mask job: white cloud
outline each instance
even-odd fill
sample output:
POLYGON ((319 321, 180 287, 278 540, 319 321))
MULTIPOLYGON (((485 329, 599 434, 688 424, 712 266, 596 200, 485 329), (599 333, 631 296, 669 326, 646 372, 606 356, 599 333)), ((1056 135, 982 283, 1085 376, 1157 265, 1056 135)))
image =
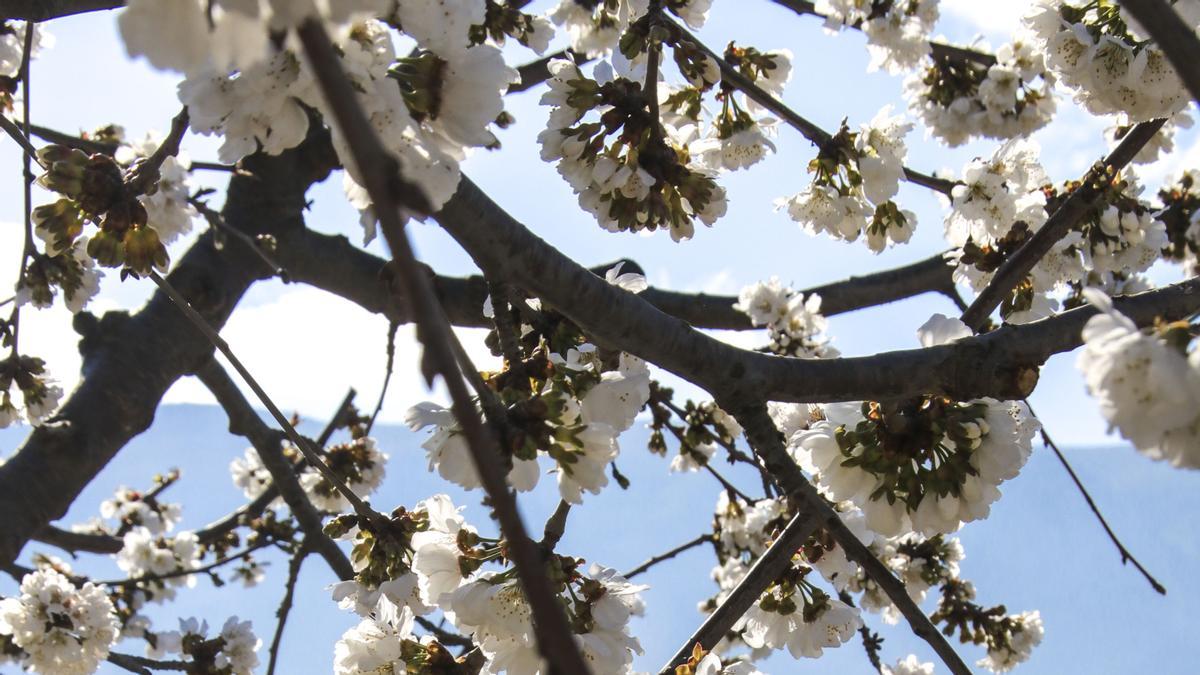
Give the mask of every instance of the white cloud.
MULTIPOLYGON (((310 287, 290 286, 272 301, 236 310, 222 333, 230 348, 285 414, 293 410, 316 419, 324 419, 332 413, 349 388, 357 390, 356 405, 367 411, 373 408, 385 374, 387 319, 371 314, 341 298, 310 287)), ((443 392, 429 393, 418 368, 420 351, 411 325, 402 325, 397 332, 394 375, 379 419, 390 422, 401 422, 408 407, 421 400, 447 400, 443 392)), ((484 370, 499 366, 483 344, 483 329, 457 329, 457 333, 476 366, 484 370)), ((212 403, 212 397, 195 378, 183 378, 168 391, 165 402, 212 403)), ((248 388, 242 388, 255 407, 261 407, 248 388)))
POLYGON ((1028 10, 1031 3, 1020 0, 1007 0, 1000 2, 987 2, 980 0, 942 0, 939 6, 943 17, 957 19, 965 25, 966 30, 961 31, 953 30, 954 26, 946 27, 951 37, 961 41, 970 41, 973 31, 986 37, 998 45, 1009 40, 1021 25, 1021 19, 1028 10))

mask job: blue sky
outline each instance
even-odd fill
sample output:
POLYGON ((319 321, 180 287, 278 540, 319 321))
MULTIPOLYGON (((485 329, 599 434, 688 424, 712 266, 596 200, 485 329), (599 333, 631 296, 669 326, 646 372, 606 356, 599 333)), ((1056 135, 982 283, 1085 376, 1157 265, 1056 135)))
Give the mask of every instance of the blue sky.
MULTIPOLYGON (((1073 354, 1052 358, 1032 399, 1056 439, 1079 449, 1071 453, 1119 532, 1172 591, 1160 599, 1132 571, 1120 568, 1115 554, 1050 456, 1039 452, 988 521, 966 528, 964 574, 977 582, 983 601, 1007 603, 1013 611, 1040 608, 1047 622, 1047 642, 1024 672, 1195 672, 1184 637, 1200 590, 1190 573, 1197 559, 1196 476, 1152 464, 1127 448, 1084 449, 1112 442, 1073 365, 1073 354)), ((464 170, 507 209, 553 244, 588 266, 628 256, 642 263, 652 283, 674 289, 730 293, 773 273, 799 288, 919 260, 942 248, 941 206, 924 189, 902 186, 900 201, 919 215, 911 244, 874 256, 861 243, 846 244, 806 235, 772 203, 801 189, 812 146, 790 129, 781 129, 778 154, 751 170, 722 178, 731 196, 728 216, 679 245, 662 236, 615 236, 598 229, 551 166, 538 161, 534 139, 546 118, 534 92, 508 99, 517 124, 500 135, 505 150, 472 156, 464 170)), ((321 420, 351 385, 373 402, 382 370, 387 323, 321 291, 266 282, 251 290, 223 334, 282 407, 321 420)), ((178 107, 173 78, 126 59, 108 14, 53 22, 57 45, 34 63, 33 116, 36 122, 71 132, 120 121, 132 137, 166 126, 178 107)), ((800 18, 765 0, 720 0, 701 36, 715 48, 733 39, 765 49, 787 47, 795 53, 794 76, 784 99, 800 113, 831 129, 845 116, 853 125, 869 120, 883 104, 904 109, 899 80, 881 73, 867 74, 863 39, 855 34, 828 36, 813 18, 800 18)), ((628 493, 611 491, 586 503, 563 544, 565 550, 623 569, 697 534, 709 520, 716 488, 701 476, 667 477, 665 462, 646 455, 636 429, 623 445, 634 488, 628 493)), ((185 504, 185 527, 198 527, 232 507, 237 497, 225 468, 245 444, 226 435, 219 410, 167 406, 151 431, 135 440, 82 497, 71 517, 86 519, 118 483, 142 487, 153 472, 179 465, 187 476, 174 497, 185 504)), ((657 667, 695 623, 694 603, 710 591, 710 559, 696 551, 648 576, 650 613, 636 628, 648 649, 643 668, 657 667)), ((933 312, 951 313, 948 301, 931 296, 833 318, 830 333, 843 354, 862 354, 916 346, 915 330, 933 312)), ((353 623, 315 590, 332 579, 313 560, 307 569, 285 672, 322 672, 334 638, 353 623)), ((1100 135, 1109 122, 1089 117, 1064 98, 1056 122, 1037 136, 1048 172, 1057 182, 1078 175, 1107 149, 1100 135)), ((267 640, 280 589, 278 563, 261 589, 197 594, 172 608, 173 615, 203 615, 216 625, 230 612, 250 617, 267 640)), ((384 447, 395 459, 381 503, 412 503, 445 486, 428 476, 415 437, 385 426, 384 447)), ((46 358, 56 376, 69 385, 79 364, 65 311, 25 313, 23 345, 46 358)), ((1023 3, 949 0, 938 30, 963 42, 980 33, 997 46, 1023 3)), ((359 239, 357 216, 342 199, 339 178, 313 188, 309 226, 359 239)), ((973 156, 990 153, 994 145, 982 142, 947 152, 918 129, 908 136, 909 164, 923 170, 958 169, 973 156)), ((471 262, 435 225, 415 224, 410 230, 420 256, 444 274, 472 274, 471 262)), ((396 381, 383 418, 393 422, 425 394, 417 373, 411 334, 402 329, 396 381)), ((18 156, 12 143, 0 143, 0 185, 11 186, 0 204, 0 224, 20 221, 18 156)), ((97 309, 137 308, 151 292, 148 282, 121 282, 109 274, 97 309)), ((857 643, 815 666, 776 661, 769 671, 867 672, 857 643)), ((1196 133, 1183 132, 1175 156, 1145 177, 1150 185, 1200 158, 1196 133)), ((208 394, 194 381, 184 380, 167 393, 168 403, 209 403, 208 394)), ((189 135, 184 147, 195 160, 216 157, 213 139, 189 135)), ((525 502, 534 526, 555 502, 551 489, 525 502)), ((889 658, 916 647, 901 630, 885 631, 889 658)), ((16 251, 17 227, 0 225, 0 252, 16 251)), ((0 432, 0 455, 14 451, 26 431, 0 432)), ((0 279, 12 279, 16 256, 0 256, 0 279)), ((477 334, 465 331, 472 353, 486 364, 477 334)), ((752 335, 721 336, 742 345, 754 344, 752 335)), ((104 560, 107 577, 117 568, 104 560)))

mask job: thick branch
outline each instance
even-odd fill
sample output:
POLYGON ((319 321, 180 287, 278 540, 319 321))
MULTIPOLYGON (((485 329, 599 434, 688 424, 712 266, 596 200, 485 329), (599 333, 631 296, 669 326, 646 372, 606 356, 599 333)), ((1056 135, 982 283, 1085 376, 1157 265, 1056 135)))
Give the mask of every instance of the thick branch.
POLYGON ((41 22, 63 17, 89 12, 114 9, 125 5, 124 0, 0 0, 0 20, 19 19, 35 22, 41 22))
MULTIPOLYGON (((79 385, 52 419, 35 429, 14 456, 0 470, 0 512, 5 514, 5 526, 0 532, 0 563, 14 560, 27 540, 51 521, 62 517, 83 488, 129 439, 149 427, 161 397, 175 380, 201 366, 211 356, 212 348, 160 291, 137 313, 110 312, 99 320, 86 313, 76 316, 76 327, 82 334, 83 371, 79 385)), ((327 139, 272 157, 257 155, 244 160, 255 176, 234 175, 231 179, 224 211, 227 222, 247 232, 272 234, 303 227, 304 193, 312 182, 323 179, 334 164, 327 139)), ((216 251, 210 234, 203 234, 177 263, 168 278, 212 326, 221 326, 262 268, 260 259, 238 246, 216 251)))
POLYGON ((1120 4, 1131 14, 1163 51, 1178 75, 1185 85, 1194 101, 1200 102, 1200 42, 1197 38, 1194 29, 1188 26, 1171 5, 1163 0, 1120 0, 1120 4))
MULTIPOLYGON (((370 311, 404 323, 411 321, 406 301, 389 288, 381 274, 387 262, 354 246, 343 236, 326 235, 310 230, 297 230, 278 237, 275 258, 289 272, 292 279, 339 295, 370 311)), ((954 298, 952 271, 941 253, 921 261, 889 270, 855 277, 799 291, 805 295, 816 293, 822 297, 822 314, 830 316, 933 292, 954 298)), ((753 329, 746 314, 734 309, 737 297, 649 288, 638 296, 657 308, 698 328, 744 330, 753 329)), ((462 278, 437 275, 432 280, 434 290, 452 325, 471 327, 491 327, 492 323, 481 314, 487 294, 486 280, 480 276, 462 278)), ((600 265, 590 270, 601 277, 613 265, 600 265)))
MULTIPOLYGON (((842 400, 879 400, 925 393, 943 394, 962 400, 987 396, 1010 399, 1025 397, 1036 382, 1036 367, 1052 354, 1072 349, 1080 344, 1080 329, 1095 310, 1083 307, 1031 324, 1004 327, 988 334, 930 348, 889 352, 872 356, 821 360, 793 359, 738 349, 702 334, 635 295, 609 285, 544 242, 511 217, 464 177, 456 193, 436 217, 489 277, 516 284, 560 310, 602 343, 635 354, 729 400, 771 400, 801 402, 826 402, 842 400)), ((1142 326, 1153 321, 1154 317, 1181 318, 1200 308, 1200 280, 1191 280, 1117 301, 1119 308, 1142 326)))

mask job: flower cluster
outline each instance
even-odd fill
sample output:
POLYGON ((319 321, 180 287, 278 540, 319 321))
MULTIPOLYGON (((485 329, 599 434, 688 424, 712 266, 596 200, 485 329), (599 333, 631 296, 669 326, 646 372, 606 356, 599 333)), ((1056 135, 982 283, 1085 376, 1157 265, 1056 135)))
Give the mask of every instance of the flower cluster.
MULTIPOLYGON (((719 113, 715 115, 705 137, 692 144, 688 150, 704 165, 715 170, 730 171, 749 167, 764 158, 768 151, 774 152, 775 146, 770 139, 776 132, 776 119, 758 115, 759 107, 754 101, 738 93, 734 86, 723 80, 715 95, 721 106, 719 113)), ((746 77, 772 96, 779 97, 791 73, 791 53, 786 50, 762 52, 752 47, 738 47, 732 43, 726 48, 724 59, 746 77)), ((716 79, 716 73, 705 73, 691 92, 698 102, 703 87, 716 79)), ((668 97, 667 106, 678 111, 681 104, 689 100, 683 95, 690 90, 685 89, 668 97)), ((716 70, 714 61, 710 66, 716 70)))
POLYGON ((664 432, 670 432, 678 442, 678 452, 672 457, 670 472, 685 472, 696 471, 707 465, 720 446, 731 448, 742 432, 741 426, 727 413, 712 402, 697 403, 687 400, 682 408, 673 402, 673 391, 652 380, 647 407, 651 414, 648 448, 653 453, 665 456, 669 450, 664 432), (672 421, 677 416, 683 424, 677 424, 672 421))
POLYGON ((1038 610, 1009 615, 1003 606, 984 608, 974 602, 975 590, 970 582, 958 579, 952 579, 942 584, 942 592, 937 609, 930 618, 935 624, 944 622, 943 632, 950 636, 959 631, 962 640, 987 647, 987 656, 976 664, 996 673, 1005 673, 1029 659, 1033 649, 1043 640, 1044 628, 1038 610))
MULTIPOLYGON (((324 450, 322 459, 347 488, 360 497, 368 497, 379 487, 384 479, 388 455, 379 450, 374 439, 367 436, 359 436, 346 443, 332 445, 324 450)), ((322 474, 312 467, 308 467, 300 476, 300 482, 310 500, 319 509, 329 512, 339 512, 349 508, 349 502, 322 474)))
POLYGON ((1089 320, 1083 331, 1084 347, 1076 364, 1084 374, 1089 391, 1099 402, 1102 416, 1145 455, 1157 460, 1165 460, 1175 467, 1200 468, 1200 365, 1200 350, 1187 351, 1191 338, 1190 327, 1186 322, 1157 325, 1151 334, 1144 333, 1127 317, 1117 311, 1109 297, 1094 289, 1084 289, 1084 296, 1101 312, 1089 320))
POLYGON ((37 425, 41 423, 57 410, 63 391, 47 374, 44 361, 35 357, 14 354, 0 362, 0 428, 6 428, 20 419, 23 410, 24 417, 30 424, 37 425), (13 393, 14 384, 21 403, 20 410, 13 393))
MULTIPOLYGON (((869 544, 871 552, 888 567, 891 572, 904 583, 906 592, 918 604, 923 602, 929 590, 959 578, 959 564, 965 556, 959 539, 938 535, 928 538, 917 533, 908 533, 893 537, 875 537, 869 544)), ((852 565, 851 573, 840 579, 830 579, 841 587, 861 595, 860 605, 867 611, 879 613, 887 624, 897 624, 901 619, 900 612, 881 588, 856 565, 852 565)), ((837 558, 840 550, 836 548, 825 554, 837 558)))
POLYGON ((814 174, 813 182, 799 193, 779 203, 787 208, 789 216, 811 234, 827 233, 837 239, 854 242, 865 232, 867 246, 877 254, 890 244, 905 243, 910 239, 915 225, 915 215, 910 211, 901 209, 892 201, 904 176, 904 163, 907 151, 904 138, 913 126, 898 116, 891 116, 891 106, 886 106, 867 124, 861 125, 859 132, 853 132, 844 124, 836 135, 821 145, 818 156, 809 163, 809 172, 814 174))
POLYGON ((867 70, 872 71, 882 68, 892 74, 902 73, 914 67, 930 50, 930 35, 939 17, 938 0, 886 0, 882 2, 867 0, 816 0, 815 12, 826 17, 825 27, 834 33, 847 27, 859 27, 866 36, 871 60, 867 70))
POLYGON ((894 666, 883 665, 881 669, 881 675, 934 675, 934 666, 932 663, 922 662, 914 655, 911 654, 906 657, 897 661, 894 666))
MULTIPOLYGON (((538 458, 547 455, 556 466, 560 496, 569 503, 581 503, 583 491, 598 494, 608 482, 606 467, 619 455, 618 435, 629 429, 650 395, 649 371, 644 361, 626 353, 606 356, 577 334, 564 339, 563 332, 550 330, 544 336, 532 329, 524 334, 522 362, 509 362, 507 370, 492 380, 506 409, 506 450, 511 461, 509 481, 517 490, 533 490, 540 477, 538 458)), ((423 445, 428 454, 430 470, 436 470, 442 477, 470 490, 481 486, 466 442, 451 412, 433 403, 422 403, 410 409, 405 422, 415 430, 432 427, 433 432, 423 445)))
POLYGON ((1006 142, 988 161, 974 159, 964 170, 963 183, 954 188, 952 210, 946 220, 946 239, 957 249, 949 255, 957 264, 955 280, 968 282, 976 291, 986 286, 999 266, 1046 222, 1048 212, 1052 212, 1075 191, 1086 187, 1096 195, 1067 235, 1059 240, 1001 305, 1001 315, 1009 322, 1018 323, 1048 316, 1058 305, 1048 294, 1073 285, 1106 286, 1146 271, 1163 253, 1168 244, 1167 228, 1151 205, 1140 199, 1141 187, 1131 169, 1119 174, 1098 164, 1084 181, 1070 181, 1060 189, 1052 187, 1036 159, 1037 145, 1021 139, 1006 142))
POLYGON ((257 652, 262 643, 254 634, 250 621, 240 621, 234 616, 226 620, 219 633, 209 638, 207 622, 192 618, 179 620, 179 631, 168 631, 155 634, 154 646, 150 648, 151 655, 159 658, 167 654, 179 654, 189 659, 196 672, 217 672, 232 675, 252 675, 259 662, 257 652))
POLYGON ((579 196, 580 207, 596 216, 601 227, 611 232, 668 229, 676 242, 693 236, 695 219, 710 226, 726 211, 725 191, 716 183, 708 167, 689 161, 688 146, 695 134, 694 126, 664 127, 661 120, 651 115, 647 97, 657 92, 644 92, 642 83, 614 75, 606 63, 595 67, 596 80, 588 77, 570 60, 551 61, 549 88, 540 101, 552 107, 547 129, 538 136, 543 161, 556 162, 558 170, 579 196))
POLYGON ((995 60, 981 59, 974 51, 936 53, 904 82, 912 113, 919 116, 932 134, 951 147, 961 145, 973 137, 1004 139, 1026 136, 1047 124, 1055 114, 1056 105, 1052 90, 1056 78, 1046 68, 1041 53, 1027 36, 1019 36, 1016 40, 1001 47, 995 52, 995 60))
POLYGON ((848 641, 862 624, 859 610, 833 598, 804 579, 806 570, 793 568, 767 589, 757 603, 748 610, 733 628, 741 631, 741 638, 751 648, 787 649, 794 658, 820 658, 824 649, 837 647, 848 641))
POLYGON ((89 155, 61 146, 48 146, 37 153, 47 171, 39 180, 40 185, 63 195, 57 201, 34 208, 32 215, 35 235, 43 242, 44 251, 32 254, 17 285, 17 302, 45 308, 52 304, 59 288, 65 305, 73 312, 80 312, 99 291, 99 280, 104 276, 95 264, 112 267, 124 264, 131 270, 142 273, 153 267, 164 270, 167 257, 165 246, 190 231, 196 211, 189 201, 191 190, 189 178, 190 159, 183 153, 165 158, 157 170, 157 178, 144 194, 133 194, 122 186, 140 171, 139 164, 156 152, 162 140, 152 133, 140 141, 126 142, 121 126, 107 125, 89 136, 118 146, 112 159, 102 154, 89 155), (89 220, 100 226, 94 237, 82 233, 89 220))
MULTIPOLYGON (((815 474, 821 490, 834 501, 851 501, 864 511, 869 528, 888 537, 913 530, 929 535, 956 531, 962 523, 986 517, 992 503, 1001 496, 997 485, 1016 476, 1031 453, 1031 439, 1040 426, 1024 404, 983 399, 961 403, 933 395, 906 401, 830 404, 823 406, 823 418, 790 436, 789 446, 802 467, 815 474)), ((942 340, 971 334, 960 322, 936 316, 922 328, 922 343, 928 346, 942 340)))
MULTIPOLYGON (((1079 5, 1052 0, 1038 0, 1025 19, 1046 58, 1047 65, 1073 92, 1076 100, 1095 115, 1123 113, 1134 123, 1173 115, 1184 108, 1189 98, 1178 76, 1161 49, 1143 35, 1137 35, 1127 16, 1117 3, 1098 0, 1079 5)), ((1184 18, 1193 29, 1200 23, 1200 16, 1190 16, 1184 18)))
MULTIPOLYGON (((458 164, 469 147, 494 147, 498 143, 488 127, 504 117, 501 95, 517 77, 496 45, 509 36, 538 51, 546 48, 552 32, 549 22, 487 0, 392 4, 371 0, 356 0, 345 3, 320 3, 320 15, 330 23, 343 68, 351 80, 370 123, 386 149, 399 159, 403 177, 420 188, 432 208, 439 208, 453 192, 460 178, 458 164), (392 31, 379 17, 417 41, 419 50, 398 59, 392 31)), ((278 154, 299 144, 309 132, 309 107, 329 118, 330 109, 296 43, 271 41, 271 32, 299 24, 308 15, 303 3, 270 3, 270 8, 228 2, 205 3, 188 0, 172 3, 132 2, 118 21, 130 55, 144 54, 155 67, 182 71, 187 77, 179 86, 179 99, 189 107, 193 131, 224 136, 218 156, 230 164, 255 151, 278 154), (155 29, 159 25, 173 25, 172 32, 155 29)), ((355 163, 338 128, 333 128, 333 143, 346 169, 345 190, 352 203, 361 211, 366 240, 374 236, 375 218, 355 163)))
POLYGON ((137 527, 124 534, 122 550, 116 556, 117 565, 131 578, 144 579, 137 584, 152 600, 159 602, 174 599, 174 587, 195 585, 195 577, 184 572, 198 567, 201 551, 195 532, 183 532, 171 538, 157 537, 144 527, 137 527))
POLYGON ((22 577, 18 596, 0 600, 0 635, 6 636, 23 651, 22 666, 34 672, 58 675, 86 675, 95 671, 108 654, 119 635, 118 624, 113 614, 113 606, 103 588, 88 582, 77 588, 65 575, 51 569, 39 569, 22 577))
MULTIPOLYGON (((483 570, 488 563, 506 563, 504 541, 483 537, 463 517, 447 495, 437 495, 418 504, 414 510, 397 509, 383 528, 359 516, 340 516, 326 528, 331 535, 354 539, 352 557, 357 573, 355 580, 336 585, 334 592, 342 607, 354 609, 366 618, 343 636, 335 651, 335 673, 366 673, 390 666, 396 673, 443 659, 442 648, 429 638, 419 641, 412 634, 411 617, 439 608, 458 630, 472 639, 486 658, 485 672, 538 673, 540 658, 534 642, 530 608, 521 591, 512 568, 497 572, 483 570)), ((627 673, 640 646, 627 630, 630 616, 642 614, 643 605, 638 595, 645 587, 632 585, 612 570, 592 565, 585 574, 580 569, 582 560, 553 554, 548 561, 546 576, 562 598, 572 630, 586 659, 597 673, 627 673)))
POLYGON ((821 298, 816 294, 805 295, 785 286, 773 276, 766 282, 760 282, 742 289, 734 308, 748 315, 753 325, 767 327, 769 340, 768 349, 775 354, 808 358, 829 358, 838 356, 838 351, 829 345, 824 333, 827 325, 825 317, 820 314, 821 298))
POLYGON ((145 493, 123 486, 118 487, 112 498, 103 501, 100 506, 100 514, 102 518, 116 521, 115 528, 101 523, 102 531, 111 532, 122 535, 134 528, 144 528, 150 535, 159 536, 169 533, 181 520, 181 506, 177 503, 167 502, 157 499, 158 493, 177 479, 179 474, 171 471, 168 475, 156 477, 156 486, 151 492, 145 493))

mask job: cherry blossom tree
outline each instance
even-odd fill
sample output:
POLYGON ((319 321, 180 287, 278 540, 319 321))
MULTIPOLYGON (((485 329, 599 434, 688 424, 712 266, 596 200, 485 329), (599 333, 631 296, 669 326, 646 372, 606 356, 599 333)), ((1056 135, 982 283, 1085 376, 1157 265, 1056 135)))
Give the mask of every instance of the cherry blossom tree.
MULTIPOLYGON (((1078 367, 1104 418, 1141 453, 1181 469, 1200 469, 1200 350, 1192 347, 1200 290, 1194 275, 1200 243, 1200 174, 1190 170, 1151 195, 1133 166, 1156 162, 1200 93, 1200 1, 1035 0, 1013 40, 992 51, 935 40, 938 0, 774 0, 832 33, 865 33, 871 68, 903 78, 908 110, 885 108, 866 121, 823 130, 780 100, 795 68, 788 50, 731 41, 720 51, 696 38, 712 0, 559 0, 543 8, 518 0, 0 0, 0 126, 23 152, 25 221, 18 280, 1 326, 0 426, 29 424, 28 438, 0 469, 0 562, 20 587, 0 602, 0 657, 36 673, 92 673, 105 661, 131 672, 273 673, 302 563, 317 558, 339 578, 331 600, 357 620, 330 649, 334 673, 632 673, 641 645, 628 622, 645 609, 635 577, 691 547, 712 547, 714 588, 702 620, 661 673, 752 675, 773 651, 809 660, 858 638, 880 674, 972 673, 950 637, 985 649, 977 667, 1004 673, 1027 660, 1044 637, 1039 611, 984 606, 961 571, 960 527, 985 518, 1047 431, 1026 401, 1050 355, 1079 349, 1078 367), (905 181, 943 198, 945 249, 916 264, 803 290, 770 275, 731 298, 653 288, 631 260, 589 269, 547 244, 460 171, 468 152, 496 151, 508 94, 537 88, 550 115, 537 149, 577 194, 579 206, 614 237, 663 230, 682 249, 726 218, 728 175, 754 169, 784 133, 810 140, 803 181, 778 204, 805 232, 876 251, 906 245, 921 222, 897 200, 905 181), (374 500, 392 453, 370 435, 380 406, 359 408, 348 396, 317 437, 304 436, 219 333, 250 286, 270 277, 313 286, 387 317, 393 326, 415 324, 427 385, 442 384, 451 403, 414 402, 406 417, 437 476, 481 498, 495 522, 471 522, 446 493, 399 505, 374 500), (57 524, 83 489, 150 420, 168 386, 191 375, 204 383, 250 446, 229 470, 246 503, 202 530, 180 531, 181 505, 168 501, 176 473, 157 475, 150 490, 118 490, 91 523, 57 524), (180 111, 164 137, 128 138, 117 124, 76 136, 30 119, 30 61, 50 45, 54 18, 114 9, 128 55, 177 76, 180 111), (670 457, 671 472, 706 472, 715 479, 713 529, 624 573, 558 549, 572 511, 627 481, 615 466, 629 428, 649 424, 651 452, 670 457), (158 626, 141 612, 148 603, 168 603, 202 573, 254 585, 267 550, 284 552, 289 574, 273 641, 236 616, 215 627, 193 617, 158 626), (843 358, 827 334, 826 316, 938 292, 961 310, 924 321, 913 349, 843 358), (1029 135, 1051 121, 1066 93, 1091 114, 1116 116, 1111 152, 1081 176, 1049 176, 1029 135), (61 302, 75 314, 85 368, 69 395, 21 333, 21 317, 61 302), (305 226, 306 191, 338 172, 367 242, 385 239, 390 261, 305 226), (447 277, 416 259, 405 226, 413 219, 437 224, 469 254, 480 275, 447 277), (908 167, 916 122, 946 147, 989 138, 993 151, 944 176, 908 167), (158 289, 134 315, 88 313, 103 275, 152 280, 158 289), (907 623, 941 661, 884 660, 872 622, 907 623), (113 556, 125 578, 89 579, 53 555, 17 561, 36 541, 78 555, 113 556), (518 508, 519 496, 552 479, 561 502, 537 539, 518 508), (480 370, 451 327, 483 327, 500 370, 480 370), (744 350, 713 338, 705 329, 762 330, 762 347, 744 350), (721 475, 717 459, 747 466, 763 483, 752 495, 721 475), (194 162, 180 148, 187 133, 219 138, 217 157, 194 162), (223 200, 192 183, 198 170, 230 173, 223 200), (666 372, 699 386, 709 398, 684 401, 661 381, 666 372), (1155 263, 1175 264, 1180 281, 1154 288, 1144 273, 1155 263), (172 260, 166 246, 182 238, 186 252, 172 260)), ((1104 524, 1118 551, 1159 593, 1166 591, 1104 524)))

